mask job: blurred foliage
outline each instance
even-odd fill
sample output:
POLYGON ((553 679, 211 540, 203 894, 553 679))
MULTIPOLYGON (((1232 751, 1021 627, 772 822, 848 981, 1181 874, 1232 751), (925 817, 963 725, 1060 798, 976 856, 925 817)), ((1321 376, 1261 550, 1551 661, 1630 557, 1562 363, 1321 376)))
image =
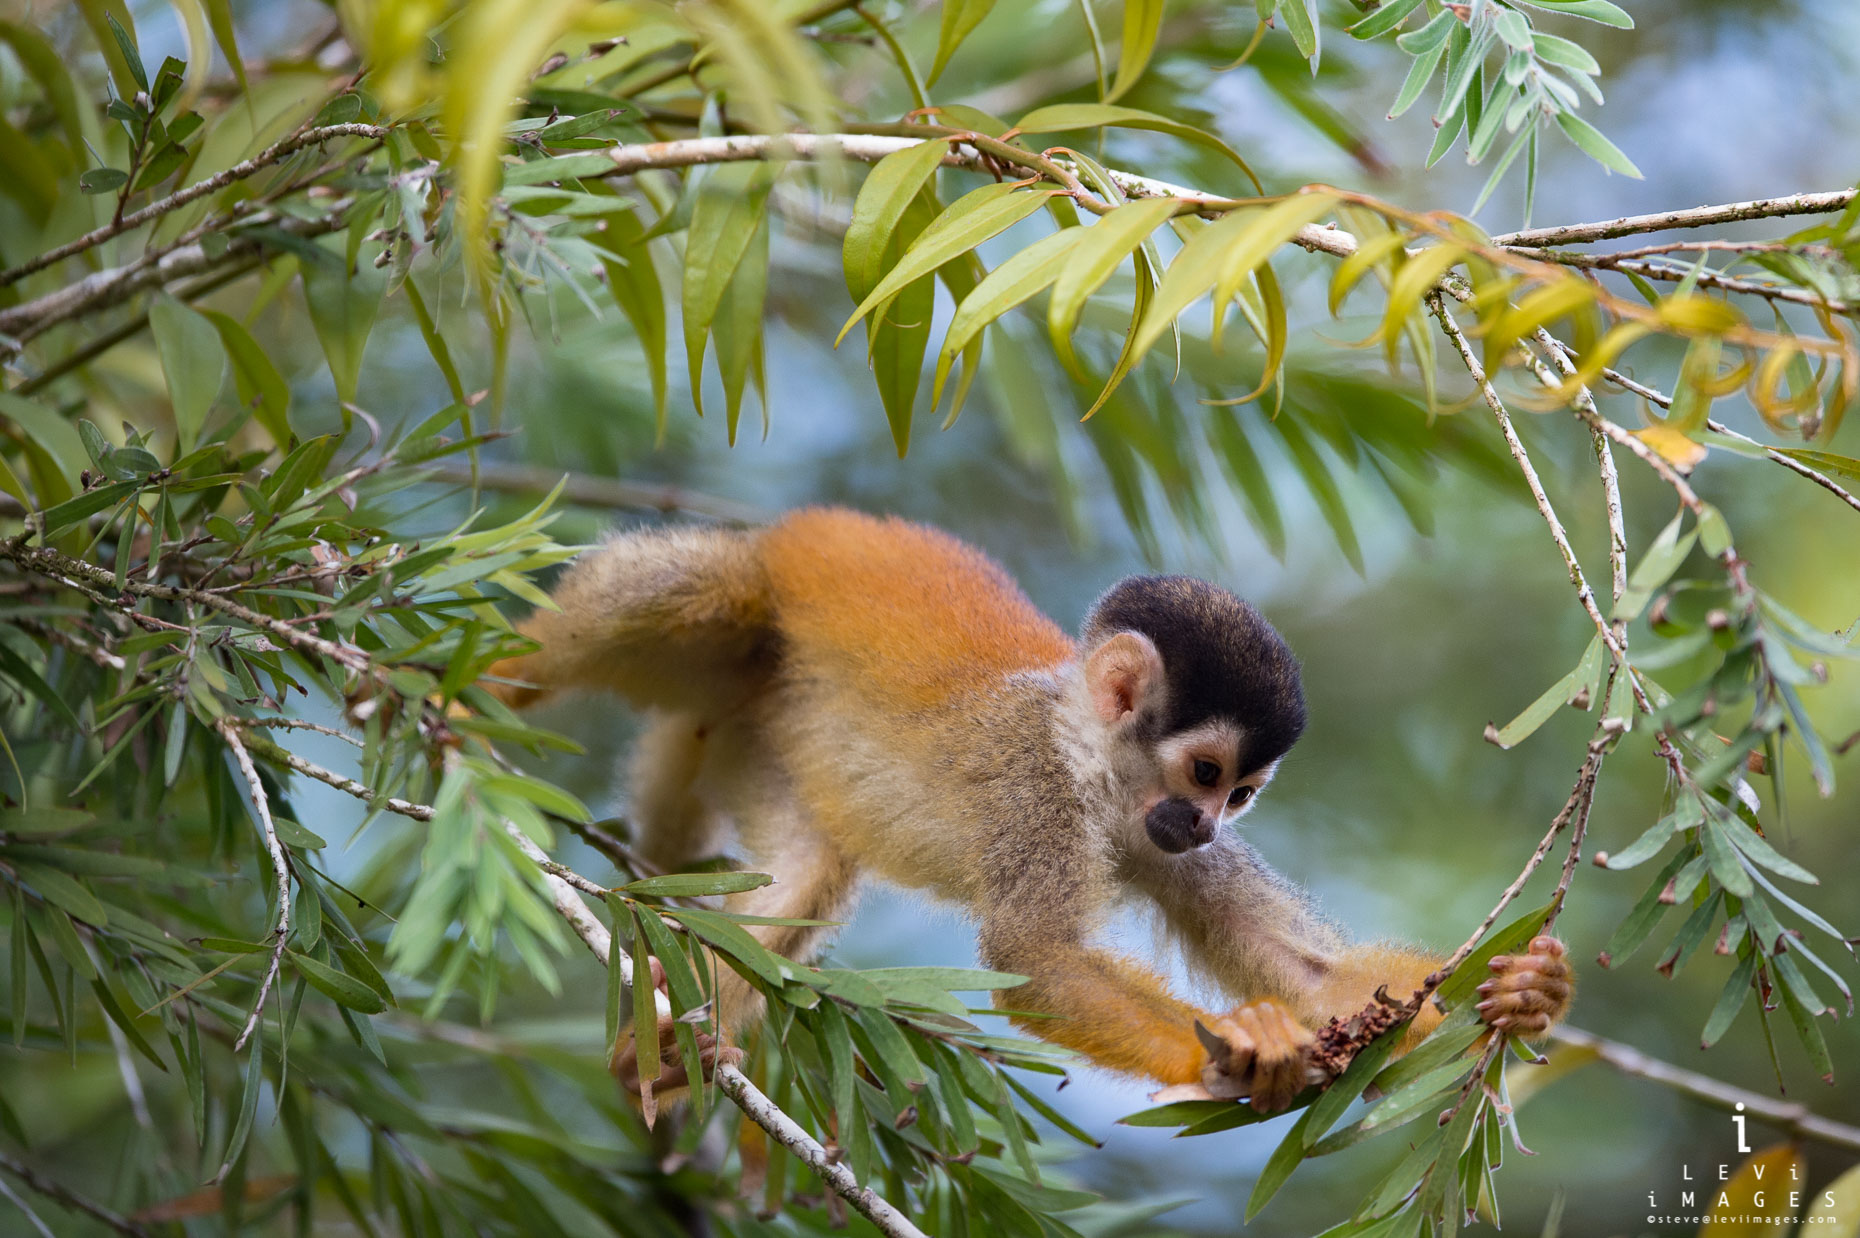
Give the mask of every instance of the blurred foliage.
MULTIPOLYGON (((569 789, 559 759, 578 745, 502 708, 473 685, 515 643, 503 604, 541 600, 534 576, 566 558, 557 497, 495 510, 477 488, 530 489, 496 462, 508 425, 544 429, 512 365, 573 355, 596 322, 644 416, 550 426, 526 447, 592 469, 686 434, 716 390, 733 443, 752 387, 770 435, 772 350, 857 336, 897 455, 923 438, 918 415, 981 395, 994 421, 976 429, 1085 531, 1102 490, 1147 558, 1224 549, 1234 507, 1281 562, 1309 512, 1368 578, 1389 501, 1422 534, 1474 478, 1504 512, 1539 519, 1516 459, 1578 419, 1543 419, 1510 444, 1451 394, 1459 358, 1439 359, 1428 298, 1446 299, 1511 408, 1580 413, 1620 368, 1668 376, 1621 445, 1670 482, 1636 510, 1681 513, 1636 546, 1578 664, 1492 737, 1507 748, 1578 710, 1594 715, 1588 760, 1647 739, 1665 791, 1605 867, 1662 866, 1602 949, 1611 965, 1648 945, 1667 977, 1711 949, 1729 968, 1701 1038, 1715 1044, 1750 1007, 1779 1078, 1794 1057, 1833 1073, 1821 1016, 1852 1007, 1840 929, 1781 885, 1816 881, 1790 854, 1786 769, 1831 796, 1840 741, 1812 711, 1813 690, 1856 645, 1752 584, 1727 515, 1682 480, 1708 454, 1767 470, 1779 456, 1851 487, 1860 465, 1835 444, 1853 388, 1860 202, 1775 238, 1597 256, 1547 237, 1516 243, 1452 214, 1298 180, 1217 124, 1209 70, 1226 63, 1371 174, 1379 159, 1344 101, 1349 56, 1398 59, 1397 116, 1439 84, 1429 167, 1464 137, 1471 163, 1496 153, 1474 212, 1513 174, 1529 221, 1549 128, 1612 172, 1637 170, 1579 111, 1627 14, 1604 0, 1208 5, 796 5, 384 0, 274 14, 220 0, 175 0, 172 29, 116 0, 89 0, 0 24, 0 405, 1 577, 0 860, 11 1059, 0 1063, 0 1180, 22 1183, 68 1232, 570 1233, 818 1230, 845 1223, 843 1203, 710 1087, 651 1129, 600 1068, 601 1045, 657 1014, 621 973, 660 958, 688 1070, 718 965, 741 971, 772 999, 747 1074, 883 1195, 937 1234, 1148 1231, 1166 1202, 1110 1205, 1060 1182, 1044 1135, 1093 1139, 1017 1074, 1063 1075, 1065 1055, 983 1030, 962 997, 1015 979, 957 968, 812 969, 773 956, 715 899, 763 880, 731 871, 651 875, 569 789), (558 978, 572 940, 545 852, 585 842, 610 930, 604 1027, 558 978), (432 373, 439 402, 391 411, 363 404, 365 368, 432 373), (342 841, 315 815, 320 783, 357 802, 361 823, 342 841), (1741 399, 1785 445, 1767 449, 1713 419, 1741 399), (72 1150, 106 1122, 125 1150, 115 1165, 72 1150), (1307 343, 1295 329, 1327 312, 1354 340, 1307 343)), ((1301 1108, 1254 1182, 1250 1216, 1308 1160, 1389 1135, 1398 1158, 1352 1202, 1320 1198, 1336 1234, 1437 1234, 1497 1211, 1492 1172, 1520 1137, 1505 1064, 1523 1045, 1474 1046, 1473 971, 1561 913, 1568 875, 1542 907, 1495 929, 1439 992, 1453 1014, 1421 1050, 1388 1064, 1386 1038, 1301 1108)), ((1185 1101, 1129 1120, 1203 1136, 1253 1123, 1245 1105, 1185 1101)), ((734 516, 702 496, 620 487, 581 502, 734 516)), ((616 363, 548 377, 598 413, 616 363)))

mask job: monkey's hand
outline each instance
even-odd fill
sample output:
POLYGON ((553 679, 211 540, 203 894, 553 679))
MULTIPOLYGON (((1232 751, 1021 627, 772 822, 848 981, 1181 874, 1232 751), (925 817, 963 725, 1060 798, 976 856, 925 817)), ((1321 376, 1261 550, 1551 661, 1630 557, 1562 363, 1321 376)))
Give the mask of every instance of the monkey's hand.
POLYGON ((1475 1008, 1482 1020, 1493 1029, 1528 1038, 1540 1037, 1565 1015, 1571 1002, 1573 978, 1563 943, 1547 935, 1533 938, 1525 955, 1494 956, 1488 964, 1494 975, 1477 988, 1482 999, 1475 1008))
MULTIPOLYGON (((651 1082, 654 1095, 661 1095, 688 1086, 691 1081, 683 1063, 676 1038, 677 1019, 670 1015, 661 1015, 657 1025, 660 1071, 651 1082)), ((613 1049, 608 1067, 622 1087, 635 1096, 641 1096, 646 1090, 639 1071, 638 1044, 630 1028, 623 1030, 613 1049)), ((718 1062, 732 1065, 741 1062, 743 1051, 721 1043, 715 1034, 699 1031, 696 1035, 699 1065, 704 1078, 709 1079, 718 1062)), ((649 958, 654 987, 663 993, 668 988, 662 966, 657 958, 649 958)))
POLYGON ((1262 999, 1240 1006, 1209 1029, 1197 1023, 1196 1031, 1210 1057, 1202 1071, 1202 1084, 1208 1095, 1221 1100, 1249 1096, 1253 1106, 1263 1112, 1283 1110, 1307 1085, 1322 1081, 1329 1076, 1311 1060, 1317 1037, 1296 1018, 1290 1008, 1273 999, 1262 999))

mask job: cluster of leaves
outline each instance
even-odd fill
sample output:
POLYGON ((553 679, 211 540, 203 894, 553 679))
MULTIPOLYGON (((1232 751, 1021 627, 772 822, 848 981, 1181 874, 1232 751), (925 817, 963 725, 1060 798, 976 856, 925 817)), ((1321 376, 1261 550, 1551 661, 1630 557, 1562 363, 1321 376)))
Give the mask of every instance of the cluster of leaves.
MULTIPOLYGON (((1245 1210, 1249 1221, 1273 1198, 1304 1160, 1330 1155, 1425 1118, 1428 1130, 1407 1138, 1408 1151, 1345 1222, 1323 1232, 1326 1238, 1412 1238, 1421 1234, 1451 1234, 1480 1215, 1495 1224, 1500 1218, 1491 1174, 1501 1165, 1505 1137, 1527 1154, 1505 1078, 1508 1056, 1536 1062, 1539 1056, 1515 1037, 1487 1052, 1469 1052, 1489 1035, 1475 1010, 1477 986, 1487 961, 1496 955, 1521 952, 1542 929, 1555 904, 1536 909, 1492 933, 1438 989, 1434 998, 1448 1014, 1419 1047, 1392 1062, 1387 1059, 1408 1028, 1399 1024, 1360 1051, 1347 1070, 1325 1089, 1310 1089, 1292 1102, 1299 1115, 1260 1173, 1245 1210), (1338 1128, 1339 1123, 1372 1087, 1377 1098, 1355 1122, 1338 1128)), ((1125 1125, 1181 1128, 1178 1137, 1209 1135, 1269 1118, 1249 1108, 1216 1101, 1183 1101, 1147 1110, 1124 1119, 1125 1125)))
MULTIPOLYGON (((1632 16, 1608 0, 1530 0, 1518 4, 1481 0, 1462 6, 1426 0, 1389 0, 1349 28, 1353 37, 1365 40, 1391 35, 1413 19, 1415 28, 1395 35, 1396 46, 1414 61, 1389 113, 1391 119, 1409 110, 1438 76, 1442 87, 1432 115, 1437 134, 1426 161, 1430 168, 1465 135, 1468 162, 1478 164, 1493 150, 1502 132, 1514 135, 1497 160, 1470 213, 1477 213, 1521 153, 1525 156, 1524 218, 1528 226, 1536 193, 1539 130, 1553 122, 1571 142, 1607 169, 1637 178, 1641 175, 1631 160, 1578 112, 1584 93, 1599 107, 1604 97, 1595 79, 1602 70, 1592 54, 1572 40, 1536 28, 1532 10, 1577 17, 1619 29, 1632 29, 1632 16)), ((1314 36, 1309 54, 1316 55, 1314 36)))

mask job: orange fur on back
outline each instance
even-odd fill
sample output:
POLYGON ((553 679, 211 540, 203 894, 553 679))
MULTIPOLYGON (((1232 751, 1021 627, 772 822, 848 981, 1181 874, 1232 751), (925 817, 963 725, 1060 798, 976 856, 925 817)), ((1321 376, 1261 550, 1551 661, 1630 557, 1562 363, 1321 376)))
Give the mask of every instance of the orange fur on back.
POLYGON ((1029 601, 1005 571, 979 551, 938 530, 891 518, 880 519, 845 510, 807 509, 790 515, 765 533, 761 547, 787 657, 809 673, 840 679, 900 710, 941 705, 982 683, 1017 671, 1056 666, 1075 655, 1073 641, 1029 601))

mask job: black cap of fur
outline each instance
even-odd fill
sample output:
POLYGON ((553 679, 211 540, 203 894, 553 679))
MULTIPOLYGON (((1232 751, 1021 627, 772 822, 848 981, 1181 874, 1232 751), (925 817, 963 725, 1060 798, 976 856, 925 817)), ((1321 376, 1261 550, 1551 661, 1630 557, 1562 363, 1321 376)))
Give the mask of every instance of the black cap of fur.
POLYGON ((1227 590, 1190 576, 1131 576, 1112 587, 1092 608, 1084 624, 1083 641, 1089 649, 1119 631, 1134 631, 1148 638, 1161 654, 1169 691, 1159 723, 1159 734, 1175 734, 1213 718, 1228 718, 1243 728, 1246 737, 1242 765, 1249 773, 1283 756, 1301 735, 1307 721, 1298 663, 1283 640, 1256 609, 1227 590))

